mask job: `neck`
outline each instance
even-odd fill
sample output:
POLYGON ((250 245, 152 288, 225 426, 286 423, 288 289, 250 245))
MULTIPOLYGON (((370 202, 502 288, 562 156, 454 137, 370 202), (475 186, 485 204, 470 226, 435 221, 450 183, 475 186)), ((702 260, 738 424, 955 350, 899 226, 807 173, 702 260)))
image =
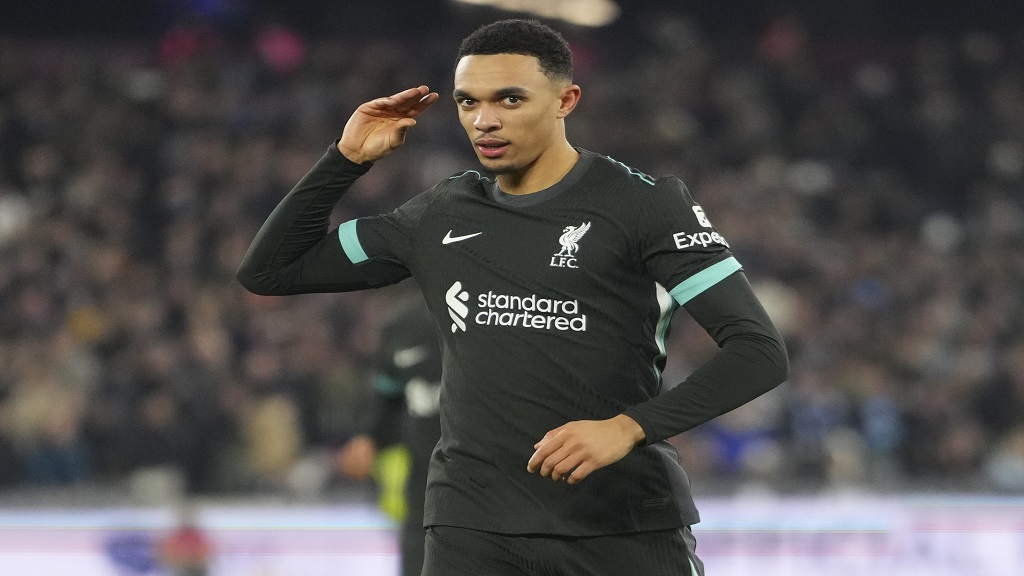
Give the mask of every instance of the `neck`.
POLYGON ((518 195, 530 194, 547 188, 559 182, 572 168, 579 158, 579 154, 566 140, 562 140, 560 144, 546 150, 533 162, 520 171, 501 174, 497 175, 497 181, 502 191, 509 194, 518 195))

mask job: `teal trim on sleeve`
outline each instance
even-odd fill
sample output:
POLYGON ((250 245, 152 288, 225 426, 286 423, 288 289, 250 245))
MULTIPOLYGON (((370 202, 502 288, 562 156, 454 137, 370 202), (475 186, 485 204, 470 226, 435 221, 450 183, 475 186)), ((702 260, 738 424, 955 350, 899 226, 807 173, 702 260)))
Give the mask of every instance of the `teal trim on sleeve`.
POLYGON ((373 378, 373 386, 379 393, 390 396, 396 396, 402 393, 404 389, 404 384, 385 374, 379 373, 373 378))
POLYGON ((359 242, 356 229, 357 220, 349 220, 339 226, 338 231, 340 242, 345 253, 353 264, 358 264, 367 260, 368 257, 359 242))
POLYGON ((669 292, 680 305, 684 305, 689 301, 720 281, 742 268, 739 262, 732 256, 701 271, 682 282, 669 292))

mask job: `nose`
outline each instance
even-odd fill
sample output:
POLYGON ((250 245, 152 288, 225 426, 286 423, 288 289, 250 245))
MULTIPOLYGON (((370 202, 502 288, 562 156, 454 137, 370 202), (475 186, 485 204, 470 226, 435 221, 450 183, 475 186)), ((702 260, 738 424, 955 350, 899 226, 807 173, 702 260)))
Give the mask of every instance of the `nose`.
POLYGON ((497 130, 501 127, 501 123, 493 107, 484 104, 479 107, 473 123, 474 128, 479 131, 486 133, 497 130))

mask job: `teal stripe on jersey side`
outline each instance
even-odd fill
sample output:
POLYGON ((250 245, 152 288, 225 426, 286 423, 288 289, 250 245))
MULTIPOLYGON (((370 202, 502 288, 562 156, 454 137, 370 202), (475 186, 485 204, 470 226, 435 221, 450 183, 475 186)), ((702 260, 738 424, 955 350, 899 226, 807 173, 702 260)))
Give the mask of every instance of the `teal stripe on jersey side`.
POLYGON ((728 276, 742 268, 739 262, 734 257, 730 257, 701 271, 682 282, 669 292, 680 305, 684 305, 689 301, 728 276))
POLYGON ((359 242, 356 229, 357 220, 350 220, 340 225, 338 231, 340 242, 345 253, 353 264, 358 264, 367 260, 368 257, 359 242))
POLYGON ((377 374, 373 380, 373 387, 382 394, 389 396, 396 396, 401 394, 404 389, 404 385, 399 381, 385 374, 377 374))
POLYGON ((693 559, 688 559, 690 564, 692 576, 699 576, 698 572, 692 560, 693 559))
POLYGON ((666 334, 671 324, 673 315, 678 306, 675 301, 664 288, 660 284, 656 283, 656 297, 659 303, 660 313, 655 332, 655 340, 659 353, 654 359, 652 366, 660 383, 662 375, 657 363, 668 356, 665 344, 666 334))

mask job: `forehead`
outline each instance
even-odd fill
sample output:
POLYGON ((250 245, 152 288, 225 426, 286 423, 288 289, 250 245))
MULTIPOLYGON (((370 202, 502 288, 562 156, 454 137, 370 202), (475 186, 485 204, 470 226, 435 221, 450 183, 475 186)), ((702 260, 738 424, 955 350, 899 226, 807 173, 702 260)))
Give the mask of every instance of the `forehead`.
POLYGON ((454 78, 454 89, 469 92, 481 92, 494 90, 509 86, 521 86, 535 88, 551 84, 552 80, 544 74, 536 57, 517 54, 496 54, 494 55, 471 55, 461 58, 456 67, 454 78))

